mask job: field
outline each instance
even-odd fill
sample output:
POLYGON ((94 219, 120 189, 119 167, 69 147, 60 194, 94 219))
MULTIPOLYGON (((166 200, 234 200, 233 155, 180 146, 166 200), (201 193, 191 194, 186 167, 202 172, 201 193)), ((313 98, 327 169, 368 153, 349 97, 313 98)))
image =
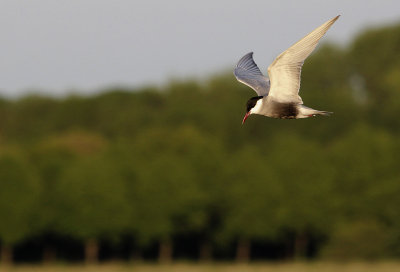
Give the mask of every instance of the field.
POLYGON ((338 271, 343 272, 391 272, 400 271, 400 263, 392 262, 374 262, 368 263, 364 262, 348 263, 324 263, 318 262, 316 263, 256 263, 247 265, 227 264, 220 263, 218 264, 201 264, 179 263, 168 265, 144 264, 131 265, 117 264, 107 264, 95 266, 73 265, 63 265, 35 266, 23 265, 12 267, 0 267, 0 271, 5 272, 94 272, 126 272, 130 271, 141 272, 154 272, 158 271, 167 272, 334 272, 338 271))

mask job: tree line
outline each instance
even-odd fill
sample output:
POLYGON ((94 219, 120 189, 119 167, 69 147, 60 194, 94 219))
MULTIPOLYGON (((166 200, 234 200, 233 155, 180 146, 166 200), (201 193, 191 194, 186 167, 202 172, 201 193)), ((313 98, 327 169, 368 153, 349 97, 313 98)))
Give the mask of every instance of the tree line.
POLYGON ((71 95, 63 98, 35 95, 28 95, 14 100, 0 98, 0 230, 1 262, 9 263, 18 258, 16 252, 33 253, 32 244, 42 250, 37 260, 53 261, 59 258, 73 259, 71 252, 64 256, 68 242, 79 246, 78 260, 84 257, 87 262, 97 262, 106 245, 115 257, 122 258, 121 247, 134 259, 150 256, 164 262, 177 258, 188 258, 204 260, 237 258, 240 262, 253 259, 338 258, 398 258, 400 254, 400 139, 400 24, 366 31, 345 47, 324 43, 303 66, 301 94, 309 106, 335 112, 333 116, 298 120, 278 120, 252 115, 245 125, 241 125, 247 99, 254 94, 252 90, 237 82, 231 72, 218 74, 206 81, 194 80, 173 81, 162 87, 145 87, 138 89, 112 88, 91 96, 71 95))

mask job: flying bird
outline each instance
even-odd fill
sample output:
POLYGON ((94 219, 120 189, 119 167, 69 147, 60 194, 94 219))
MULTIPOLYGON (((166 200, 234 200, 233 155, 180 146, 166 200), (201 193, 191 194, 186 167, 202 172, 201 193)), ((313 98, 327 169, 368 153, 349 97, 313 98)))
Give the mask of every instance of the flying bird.
POLYGON ((239 60, 234 70, 234 74, 238 81, 246 85, 255 90, 258 96, 253 97, 249 99, 246 105, 246 113, 243 119, 242 125, 251 114, 258 114, 273 118, 292 119, 306 118, 318 115, 330 115, 331 112, 317 110, 304 106, 301 97, 299 96, 301 69, 305 60, 313 51, 322 37, 337 19, 341 16, 339 15, 323 24, 307 35, 277 57, 268 68, 268 72, 269 78, 264 76, 253 59, 253 52, 248 53, 239 60))

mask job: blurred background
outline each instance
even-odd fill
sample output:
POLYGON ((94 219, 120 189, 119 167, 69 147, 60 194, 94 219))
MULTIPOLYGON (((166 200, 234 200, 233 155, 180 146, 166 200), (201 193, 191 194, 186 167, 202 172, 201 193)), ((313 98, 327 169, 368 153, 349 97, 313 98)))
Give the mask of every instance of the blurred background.
POLYGON ((0 258, 1 264, 24 263, 103 263, 115 260, 125 262, 138 261, 167 263, 184 260, 194 262, 225 261, 231 262, 320 260, 337 261, 400 260, 400 2, 396 1, 278 1, 204 1, 193 3, 186 1, 62 1, 38 0, 34 1, 2 1, 0 21, 1 44, 0 53, 0 258), (241 126, 246 101, 256 93, 236 80, 232 72, 237 60, 247 52, 254 51, 256 60, 263 73, 277 55, 315 28, 338 14, 342 15, 303 66, 301 94, 309 107, 335 112, 331 117, 300 120, 277 120, 253 115, 241 126))

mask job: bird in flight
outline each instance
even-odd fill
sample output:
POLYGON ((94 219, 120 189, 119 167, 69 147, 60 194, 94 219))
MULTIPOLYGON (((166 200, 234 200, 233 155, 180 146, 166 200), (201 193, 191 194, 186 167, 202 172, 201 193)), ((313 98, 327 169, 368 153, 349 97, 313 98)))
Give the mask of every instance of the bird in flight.
POLYGON ((246 85, 255 90, 258 96, 253 97, 248 100, 246 107, 246 113, 243 119, 242 125, 251 114, 258 114, 273 118, 292 119, 306 118, 318 115, 329 115, 331 112, 317 110, 304 106, 301 97, 299 96, 301 69, 305 60, 315 48, 322 37, 332 25, 339 17, 339 15, 318 27, 278 56, 268 68, 268 72, 269 78, 264 76, 253 59, 253 52, 248 53, 239 60, 234 70, 234 74, 238 81, 246 85))

